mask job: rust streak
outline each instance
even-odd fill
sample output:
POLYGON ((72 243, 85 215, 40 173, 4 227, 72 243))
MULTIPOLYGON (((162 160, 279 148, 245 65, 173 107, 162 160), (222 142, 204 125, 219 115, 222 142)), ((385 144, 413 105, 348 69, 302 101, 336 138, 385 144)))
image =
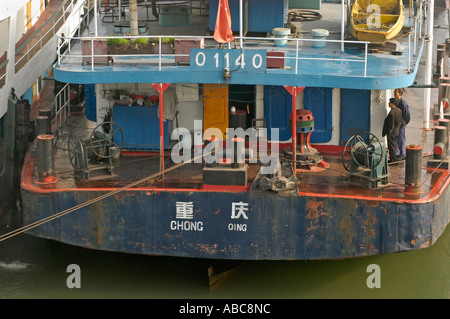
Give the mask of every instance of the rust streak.
POLYGON ((307 218, 310 219, 314 218, 318 218, 319 214, 319 207, 324 204, 324 201, 319 201, 311 200, 306 204, 306 208, 308 212, 307 218))

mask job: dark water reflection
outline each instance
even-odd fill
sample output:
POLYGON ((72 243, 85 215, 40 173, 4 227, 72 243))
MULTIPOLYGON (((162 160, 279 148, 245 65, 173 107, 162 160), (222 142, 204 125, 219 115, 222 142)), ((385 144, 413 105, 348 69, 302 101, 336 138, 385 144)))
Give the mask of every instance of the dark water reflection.
POLYGON ((327 261, 248 261, 232 264, 226 262, 201 259, 144 256, 97 251, 75 247, 47 240, 21 235, 0 243, 0 298, 167 298, 275 298, 439 298, 450 299, 450 231, 448 229, 433 247, 422 250, 354 259, 327 261), (207 268, 212 265, 217 269, 226 269, 233 264, 233 269, 226 278, 210 288, 208 284, 207 268), (69 264, 78 264, 81 270, 81 288, 69 289, 65 283, 70 274, 66 270, 69 264), (371 264, 380 265, 381 275, 381 288, 368 289, 366 282, 369 274, 366 267, 371 264))

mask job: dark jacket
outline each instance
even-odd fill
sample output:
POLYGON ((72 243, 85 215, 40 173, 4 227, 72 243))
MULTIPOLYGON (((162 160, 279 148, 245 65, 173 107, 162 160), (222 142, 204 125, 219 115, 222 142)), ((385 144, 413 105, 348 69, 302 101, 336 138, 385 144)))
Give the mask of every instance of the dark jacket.
POLYGON ((382 136, 384 137, 384 136, 392 134, 397 135, 399 134, 399 130, 402 123, 402 111, 398 108, 393 108, 385 119, 382 132, 382 136))
POLYGON ((406 126, 410 121, 410 115, 409 106, 405 100, 404 99, 400 99, 398 104, 397 107, 398 108, 402 111, 402 126, 406 126))

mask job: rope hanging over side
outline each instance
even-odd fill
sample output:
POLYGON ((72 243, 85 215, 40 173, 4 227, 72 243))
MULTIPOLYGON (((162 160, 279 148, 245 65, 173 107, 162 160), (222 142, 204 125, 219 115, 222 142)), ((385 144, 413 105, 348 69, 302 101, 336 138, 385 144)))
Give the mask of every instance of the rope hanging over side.
MULTIPOLYGON (((1 242, 12 237, 53 220, 61 217, 77 210, 81 208, 85 207, 121 192, 150 180, 154 179, 159 176, 163 174, 163 170, 156 173, 129 184, 120 188, 97 197, 93 199, 80 204, 37 221, 4 234, 0 236, 0 242, 1 242)), ((200 155, 185 162, 180 163, 168 168, 164 171, 165 173, 169 172, 194 161, 207 155, 212 154, 210 153, 200 155)))

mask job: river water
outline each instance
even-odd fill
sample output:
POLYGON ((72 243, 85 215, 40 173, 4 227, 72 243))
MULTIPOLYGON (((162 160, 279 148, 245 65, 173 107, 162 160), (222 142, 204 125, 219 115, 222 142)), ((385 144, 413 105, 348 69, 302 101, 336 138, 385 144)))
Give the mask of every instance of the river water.
POLYGON ((430 248, 414 251, 352 259, 317 261, 247 261, 236 263, 212 260, 135 255, 91 250, 42 239, 22 234, 0 243, 0 299, 76 299, 80 298, 95 299, 127 298, 142 299, 226 299, 257 298, 272 299, 371 298, 408 298, 450 299, 450 227, 437 242, 430 248), (217 270, 229 270, 223 279, 209 287, 208 270, 211 265, 217 270), (368 288, 367 279, 373 274, 367 267, 374 264, 379 266, 378 276, 379 288, 368 288), (68 269, 68 265, 79 265, 78 278, 79 288, 68 288, 67 281, 74 271, 68 269))
MULTIPOLYGON (((185 299, 261 298, 270 299, 306 299, 338 298, 342 299, 375 298, 399 298, 406 299, 419 298, 450 299, 450 226, 432 247, 420 250, 352 259, 316 261, 246 261, 238 263, 210 260, 136 255, 90 250, 22 234, 0 243, 0 299, 60 299, 94 298, 185 299), (208 271, 210 265, 219 270, 230 269, 228 275, 216 284, 209 286, 208 271), (379 278, 380 288, 369 288, 366 281, 372 274, 367 268, 374 264, 379 266, 379 278), (78 265, 80 288, 68 288, 67 281, 72 272, 66 270, 73 264, 78 265)), ((436 16, 443 15, 442 3, 437 6, 436 16)), ((443 33, 440 38, 447 37, 447 30, 435 30, 435 34, 439 32, 443 33)))

